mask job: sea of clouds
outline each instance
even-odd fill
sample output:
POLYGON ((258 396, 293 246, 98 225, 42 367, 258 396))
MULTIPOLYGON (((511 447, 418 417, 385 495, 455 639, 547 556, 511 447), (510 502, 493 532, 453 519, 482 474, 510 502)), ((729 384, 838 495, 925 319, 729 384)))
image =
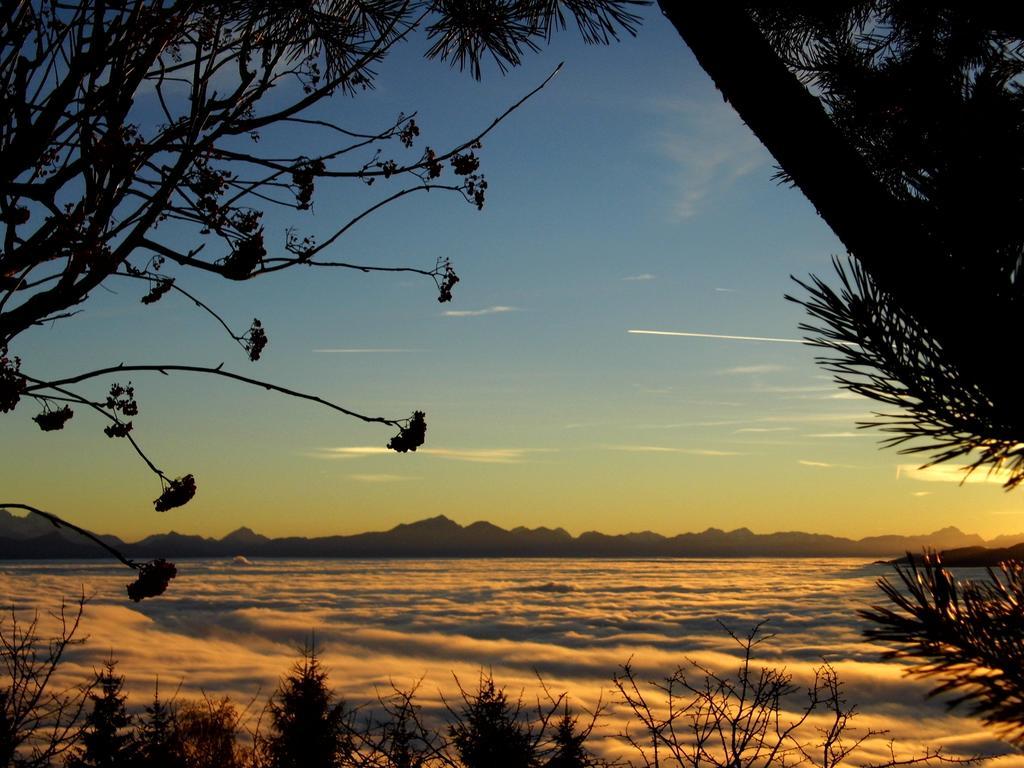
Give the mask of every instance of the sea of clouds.
MULTIPOLYGON (((880 600, 875 581, 892 569, 855 560, 627 560, 471 559, 467 560, 349 560, 183 561, 167 595, 134 605, 123 591, 132 574, 126 569, 98 563, 5 563, 0 566, 0 594, 22 620, 38 613, 43 627, 53 627, 49 614, 84 592, 88 599, 80 633, 89 639, 63 664, 62 681, 88 680, 104 659, 113 656, 136 708, 148 702, 158 675, 162 694, 175 689, 180 697, 227 694, 257 711, 305 644, 315 639, 337 693, 351 703, 369 702, 393 689, 418 686, 418 699, 430 715, 458 697, 456 679, 471 690, 483 669, 514 694, 536 702, 541 678, 552 692, 566 691, 575 707, 590 710, 603 701, 607 713, 599 732, 613 736, 627 726, 626 714, 612 689, 612 677, 628 661, 640 680, 661 680, 691 660, 727 674, 736 670, 738 647, 723 627, 743 636, 758 624, 776 637, 758 647, 759 664, 784 667, 805 685, 825 659, 839 672, 847 700, 858 704, 855 728, 889 731, 867 741, 857 765, 888 758, 890 738, 900 753, 921 752, 923 745, 962 754, 1007 752, 1008 748, 979 722, 926 697, 931 682, 907 678, 899 663, 880 660, 880 648, 865 641, 856 609, 880 600)), ((990 763, 1001 768, 1024 768, 1024 758, 1015 755, 990 763)), ((622 745, 610 737, 599 748, 613 755, 622 745)))

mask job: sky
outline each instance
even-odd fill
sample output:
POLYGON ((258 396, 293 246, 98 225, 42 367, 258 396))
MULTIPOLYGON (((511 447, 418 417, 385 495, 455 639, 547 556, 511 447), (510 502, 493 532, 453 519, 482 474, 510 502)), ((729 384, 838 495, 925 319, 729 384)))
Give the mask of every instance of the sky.
MULTIPOLYGON (((116 362, 214 365, 328 398, 363 413, 401 419, 417 409, 427 412, 427 444, 413 455, 383 450, 393 431, 260 390, 202 376, 133 376, 141 409, 133 433, 168 476, 195 473, 199 491, 190 505, 164 514, 152 510, 160 485, 124 442, 105 438, 99 420, 81 412, 62 433, 41 433, 31 421, 31 403, 5 416, 0 482, 6 501, 33 504, 96 530, 130 539, 169 530, 220 536, 244 524, 266 535, 318 535, 378 530, 440 513, 465 524, 483 518, 501 526, 561 526, 569 530, 677 532, 746 526, 759 533, 795 529, 857 537, 882 533, 921 533, 952 525, 987 536, 1024 532, 1024 496, 1002 492, 998 477, 918 470, 919 459, 878 448, 879 432, 856 429, 874 406, 837 388, 806 345, 722 336, 799 340, 803 310, 783 296, 800 291, 791 276, 832 275, 830 259, 844 250, 799 192, 773 182, 774 163, 716 91, 669 24, 650 7, 638 36, 607 48, 583 46, 570 30, 504 77, 492 66, 479 83, 440 62, 423 61, 421 39, 400 47, 379 66, 376 90, 331 100, 322 114, 355 131, 379 130, 401 112, 415 112, 422 132, 411 156, 470 138, 565 62, 557 77, 487 136, 480 154, 490 189, 482 212, 449 194, 413 194, 365 219, 325 254, 340 260, 431 268, 438 257, 451 257, 460 278, 452 304, 439 304, 429 278, 302 269, 240 284, 184 273, 178 281, 241 329, 259 316, 271 340, 260 363, 251 364, 217 325, 177 295, 143 307, 137 285, 118 285, 97 291, 77 317, 21 335, 11 350, 34 376, 62 376, 116 362), (710 336, 638 334, 637 329, 710 336)), ((267 243, 279 249, 287 226, 321 234, 387 195, 385 188, 352 182, 319 186, 312 211, 266 217, 267 243)), ((295 132, 265 135, 265 147, 291 149, 313 138, 295 132)), ((81 390, 100 397, 111 380, 81 390)))

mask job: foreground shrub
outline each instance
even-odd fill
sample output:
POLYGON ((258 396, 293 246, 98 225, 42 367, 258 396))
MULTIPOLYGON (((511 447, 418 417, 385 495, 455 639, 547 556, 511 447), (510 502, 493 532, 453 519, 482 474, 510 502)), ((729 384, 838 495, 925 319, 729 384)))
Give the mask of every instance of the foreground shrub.
POLYGON ((240 724, 245 712, 241 713, 228 697, 216 699, 206 697, 200 701, 187 702, 180 707, 175 722, 182 747, 185 768, 243 768, 252 762, 251 750, 246 750, 239 745, 240 724))
MULTIPOLYGON (((634 715, 632 726, 623 736, 647 768, 782 768, 802 764, 817 768, 833 768, 854 757, 869 739, 886 735, 885 731, 854 729, 855 706, 846 701, 837 671, 826 662, 815 670, 813 680, 806 689, 794 683, 792 675, 783 668, 754 666, 755 649, 774 636, 763 634, 759 624, 743 637, 726 630, 741 651, 741 661, 735 674, 727 677, 691 659, 661 683, 642 684, 628 662, 613 680, 620 697, 634 715)), ((918 755, 898 756, 890 740, 890 760, 870 763, 871 768, 938 764, 967 764, 979 761, 978 757, 961 758, 944 754, 941 749, 927 749, 918 755)))
POLYGON ((84 597, 69 611, 63 604, 54 618, 58 621, 59 631, 47 641, 40 636, 37 616, 27 623, 21 622, 12 609, 8 617, 0 618, 0 667, 4 676, 0 683, 0 768, 16 765, 20 768, 45 768, 80 744, 83 726, 82 713, 91 690, 89 684, 59 689, 52 680, 68 649, 82 641, 75 638, 81 620, 84 597))

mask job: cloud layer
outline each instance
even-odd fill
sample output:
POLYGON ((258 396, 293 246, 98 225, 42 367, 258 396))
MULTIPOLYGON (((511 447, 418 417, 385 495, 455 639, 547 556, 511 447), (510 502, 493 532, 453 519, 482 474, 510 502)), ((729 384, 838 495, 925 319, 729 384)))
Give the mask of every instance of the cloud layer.
MULTIPOLYGON (((995 741, 975 720, 946 712, 940 701, 924 699, 928 683, 905 679, 900 664, 879 661, 879 648, 863 640, 855 609, 879 598, 873 582, 888 569, 851 560, 729 561, 482 560, 384 561, 188 561, 165 597, 135 605, 124 599, 125 570, 101 564, 0 564, 0 587, 18 611, 47 613, 64 597, 91 594, 82 628, 90 640, 75 651, 65 669, 68 682, 83 680, 113 651, 136 706, 145 703, 159 672, 162 692, 181 683, 182 695, 225 692, 243 702, 272 691, 304 642, 315 632, 336 689, 351 702, 369 701, 393 684, 406 688, 421 679, 420 695, 427 712, 440 713, 439 691, 453 692, 452 674, 473 682, 481 668, 491 668, 497 682, 535 696, 539 673, 554 691, 569 690, 576 705, 593 706, 598 699, 614 703, 609 680, 629 658, 640 680, 654 680, 669 675, 689 658, 726 672, 735 671, 735 650, 719 622, 742 634, 762 620, 777 639, 763 646, 764 664, 785 665, 800 683, 809 681, 813 668, 826 659, 840 672, 848 701, 859 704, 858 727, 884 729, 913 751, 925 743, 962 751, 992 747, 995 741)), ((614 705, 603 732, 614 735, 625 725, 624 713, 614 705)), ((887 756, 887 736, 870 741, 865 755, 887 756)), ((611 755, 622 746, 610 737, 602 748, 611 755)))

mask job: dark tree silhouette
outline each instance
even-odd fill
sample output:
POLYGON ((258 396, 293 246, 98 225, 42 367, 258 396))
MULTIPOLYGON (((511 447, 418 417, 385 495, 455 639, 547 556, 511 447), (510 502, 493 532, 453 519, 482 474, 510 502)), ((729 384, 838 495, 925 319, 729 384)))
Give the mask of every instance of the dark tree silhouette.
POLYGON ((425 768, 436 765, 451 766, 451 761, 446 760, 446 741, 442 733, 424 722, 421 715, 421 708, 415 701, 417 686, 405 690, 394 688, 389 696, 379 695, 377 703, 381 713, 378 718, 371 718, 364 726, 351 729, 349 734, 353 744, 353 763, 357 765, 378 766, 382 768, 425 768))
POLYGON ((1024 209, 1024 92, 1022 88, 1024 27, 1018 14, 1002 5, 869 0, 834 3, 740 2, 688 3, 662 0, 661 7, 723 94, 781 165, 780 177, 800 188, 854 258, 848 266, 837 260, 840 288, 813 277, 803 302, 814 320, 804 329, 835 355, 821 359, 844 387, 902 410, 871 422, 892 434, 886 442, 909 452, 929 452, 931 462, 962 458, 973 468, 1008 469, 1007 489, 1024 480, 1024 405, 1012 377, 1005 376, 1006 329, 1019 327, 1022 318, 1024 237, 1018 225, 1024 209))
POLYGON ((126 696, 123 692, 124 677, 116 674, 116 661, 111 656, 97 674, 88 697, 90 708, 85 718, 81 738, 81 749, 65 763, 72 768, 130 768, 135 760, 136 746, 134 735, 130 728, 132 719, 126 708, 126 696))
POLYGON ((349 734, 351 726, 345 704, 337 700, 327 684, 328 672, 321 664, 315 645, 307 645, 289 674, 282 680, 269 705, 271 732, 263 744, 268 768, 335 768, 345 763, 346 759, 353 751, 353 744, 349 734))
MULTIPOLYGON (((1024 402, 1015 376, 1006 375, 1011 353, 1006 334, 1024 320, 1024 86, 1024 19, 1007 5, 864 0, 835 3, 740 2, 690 3, 661 0, 661 7, 720 90, 781 165, 780 178, 799 187, 850 252, 849 261, 837 258, 838 288, 815 276, 801 285, 808 291, 801 299, 813 319, 802 328, 831 353, 819 359, 843 387, 897 409, 861 426, 878 426, 889 435, 883 442, 912 454, 928 453, 928 463, 960 459, 970 470, 1005 470, 1007 490, 1024 482, 1024 402)), ((881 625, 868 634, 897 644, 902 655, 924 660, 914 670, 943 676, 945 689, 967 690, 978 711, 992 721, 1024 726, 1024 686, 1018 675, 1024 623, 1007 618, 1024 599, 1020 578, 1007 571, 1004 580, 963 586, 964 610, 938 609, 927 600, 949 601, 938 563, 919 580, 899 571, 907 596, 886 581, 881 586, 891 605, 864 614, 881 625), (991 669, 1004 670, 997 692, 988 681, 991 669)))
POLYGON ((456 709, 449 708, 453 721, 449 728, 450 738, 464 768, 531 768, 535 765, 536 755, 534 732, 526 717, 522 700, 510 701, 504 689, 498 687, 490 674, 482 673, 476 692, 468 692, 459 685, 461 702, 456 709))
POLYGON ((184 745, 177 721, 177 707, 173 702, 169 703, 161 700, 159 693, 159 682, 155 686, 153 700, 144 710, 137 720, 136 735, 138 764, 152 768, 186 768, 184 745))
POLYGON ((988 571, 988 580, 959 581, 943 567, 939 556, 930 552, 919 563, 908 555, 909 565, 896 566, 897 584, 883 578, 879 584, 889 602, 861 611, 861 615, 874 625, 865 631, 868 637, 893 647, 887 657, 911 660, 910 672, 917 676, 936 676, 941 680, 932 694, 951 694, 950 706, 966 704, 972 712, 1000 730, 1018 745, 1024 747, 1024 574, 1024 563, 1009 562, 988 571))
POLYGON ((184 750, 185 768, 243 768, 247 762, 248 754, 239 744, 240 721, 244 716, 227 697, 216 699, 206 698, 197 702, 188 702, 179 709, 176 719, 177 728, 184 750))
POLYGON ((420 768, 433 752, 431 742, 423 738, 423 730, 420 726, 412 701, 411 695, 404 695, 399 697, 398 701, 384 704, 392 717, 381 726, 383 732, 378 751, 384 754, 389 768, 420 768))
POLYGON ((593 728, 593 721, 589 727, 579 727, 578 718, 572 715, 567 704, 562 714, 554 724, 554 731, 551 737, 550 754, 543 764, 544 768, 587 768, 600 764, 586 747, 585 743, 590 736, 593 728))
MULTIPOLYGON (((189 289, 189 280, 199 272, 243 282, 297 267, 414 274, 429 278, 445 303, 459 279, 447 258, 423 267, 341 262, 330 257, 332 245, 374 212, 401 198, 428 191, 454 194, 481 209, 488 187, 480 165, 481 141, 529 95, 464 141, 444 148, 422 146, 415 115, 399 114, 391 124, 370 128, 343 125, 315 110, 330 98, 345 103, 374 86, 375 69, 392 49, 421 29, 428 41, 427 58, 441 59, 481 77, 486 59, 505 72, 573 21, 586 42, 605 44, 635 30, 638 19, 629 11, 635 0, 595 0, 543 3, 527 0, 477 4, 432 0, 318 0, 307 4, 265 0, 129 0, 108 2, 42 0, 4 4, 0 25, 0 414, 32 400, 41 410, 32 417, 42 431, 61 431, 81 410, 99 416, 107 438, 125 440, 159 480, 158 512, 188 504, 198 489, 194 473, 165 474, 136 441, 139 408, 130 376, 141 373, 202 374, 308 400, 348 416, 398 429, 387 447, 399 452, 414 451, 426 438, 425 414, 417 410, 408 418, 370 416, 312 395, 225 369, 183 364, 117 364, 49 380, 33 374, 31 353, 17 344, 26 329, 74 317, 98 287, 114 282, 136 285, 147 306, 175 293, 209 316, 255 362, 268 344, 268 331, 258 318, 241 331, 189 289), (317 188, 342 181, 362 185, 378 196, 321 240, 301 232, 301 215, 313 210, 317 188), (261 149, 260 139, 303 131, 305 152, 261 149), (278 233, 267 233, 262 217, 271 209, 294 212, 295 224, 278 233), (98 397, 78 387, 93 379, 106 380, 106 394, 98 397)), ((128 564, 140 572, 133 600, 160 594, 174 572, 164 564, 128 564)), ((37 512, 33 506, 0 504, 37 512)))

